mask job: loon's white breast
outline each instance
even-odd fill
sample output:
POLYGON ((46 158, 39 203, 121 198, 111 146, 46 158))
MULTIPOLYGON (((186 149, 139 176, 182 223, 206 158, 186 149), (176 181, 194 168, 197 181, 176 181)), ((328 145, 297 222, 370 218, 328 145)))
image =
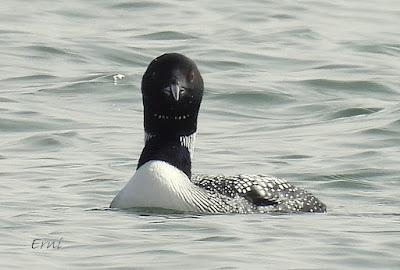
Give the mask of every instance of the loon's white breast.
POLYGON ((191 182, 187 175, 175 167, 163 161, 155 160, 147 162, 139 168, 124 188, 118 194, 111 203, 111 207, 124 208, 145 207, 171 209, 181 211, 198 212, 202 212, 200 204, 207 199, 205 192, 191 182))

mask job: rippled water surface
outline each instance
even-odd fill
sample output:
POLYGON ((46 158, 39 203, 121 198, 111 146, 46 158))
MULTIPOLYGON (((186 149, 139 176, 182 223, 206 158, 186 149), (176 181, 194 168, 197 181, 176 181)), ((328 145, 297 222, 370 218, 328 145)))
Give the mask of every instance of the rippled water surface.
POLYGON ((2 269, 400 269, 400 69, 400 2, 396 0, 372 1, 228 1, 40 1, 3 0, 0 9, 0 194, 0 264, 2 269), (204 216, 111 210, 107 208, 113 197, 132 175, 143 144, 140 80, 147 65, 155 56, 172 51, 184 53, 196 61, 205 81, 206 91, 199 118, 199 126, 193 170, 199 173, 265 173, 286 178, 296 185, 307 188, 328 205, 328 214, 268 215, 220 215, 204 216), (42 241, 56 241, 53 246, 40 248, 42 241), (115 74, 126 75, 123 79, 113 80, 115 74))

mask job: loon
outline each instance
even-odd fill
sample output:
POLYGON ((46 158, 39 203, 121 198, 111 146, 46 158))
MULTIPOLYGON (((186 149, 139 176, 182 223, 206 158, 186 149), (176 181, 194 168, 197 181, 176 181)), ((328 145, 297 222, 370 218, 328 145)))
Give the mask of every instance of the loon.
POLYGON ((264 175, 238 175, 234 176, 212 175, 191 175, 191 162, 193 155, 196 136, 198 114, 203 95, 204 85, 202 77, 195 63, 187 57, 178 53, 168 53, 155 58, 149 65, 143 76, 141 87, 144 110, 145 145, 139 159, 136 172, 127 184, 116 196, 111 203, 110 208, 161 208, 184 212, 203 213, 238 213, 303 212, 326 212, 326 206, 318 199, 304 189, 298 188, 281 179, 264 175))

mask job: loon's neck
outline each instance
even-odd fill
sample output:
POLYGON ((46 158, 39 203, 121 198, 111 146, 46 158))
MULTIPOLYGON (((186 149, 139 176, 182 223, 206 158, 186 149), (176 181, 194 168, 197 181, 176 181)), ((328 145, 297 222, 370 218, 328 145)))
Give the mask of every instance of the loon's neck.
MULTIPOLYGON (((194 150, 196 137, 196 132, 186 136, 184 135, 177 136, 173 136, 171 137, 175 139, 178 138, 179 144, 187 148, 190 154, 190 158, 193 159, 194 154, 194 150)), ((147 144, 150 139, 158 138, 161 136, 145 132, 145 144, 147 144)))
POLYGON ((194 147, 195 133, 188 136, 161 136, 145 133, 145 146, 142 151, 138 164, 137 169, 147 162, 153 160, 159 160, 164 161, 174 166, 183 172, 187 175, 190 180, 191 176, 191 156, 193 152, 194 147))

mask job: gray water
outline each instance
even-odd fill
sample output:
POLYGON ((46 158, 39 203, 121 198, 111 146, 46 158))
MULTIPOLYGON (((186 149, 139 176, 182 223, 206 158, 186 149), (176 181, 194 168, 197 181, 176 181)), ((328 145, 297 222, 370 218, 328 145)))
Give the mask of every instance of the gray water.
POLYGON ((372 1, 249 1, 31 1, 3 0, 0 9, 0 204, 0 269, 400 269, 400 183, 400 2, 396 0, 372 1), (140 81, 147 64, 156 56, 171 51, 183 53, 195 60, 205 79, 206 91, 199 118, 199 126, 193 172, 214 174, 263 173, 286 178, 292 183, 312 192, 329 206, 327 214, 239 215, 200 215, 134 212, 108 209, 109 202, 134 173, 136 162, 143 146, 142 113, 140 81), (55 241, 52 246, 39 246, 45 241, 55 241), (115 74, 126 76, 114 81, 115 74))

